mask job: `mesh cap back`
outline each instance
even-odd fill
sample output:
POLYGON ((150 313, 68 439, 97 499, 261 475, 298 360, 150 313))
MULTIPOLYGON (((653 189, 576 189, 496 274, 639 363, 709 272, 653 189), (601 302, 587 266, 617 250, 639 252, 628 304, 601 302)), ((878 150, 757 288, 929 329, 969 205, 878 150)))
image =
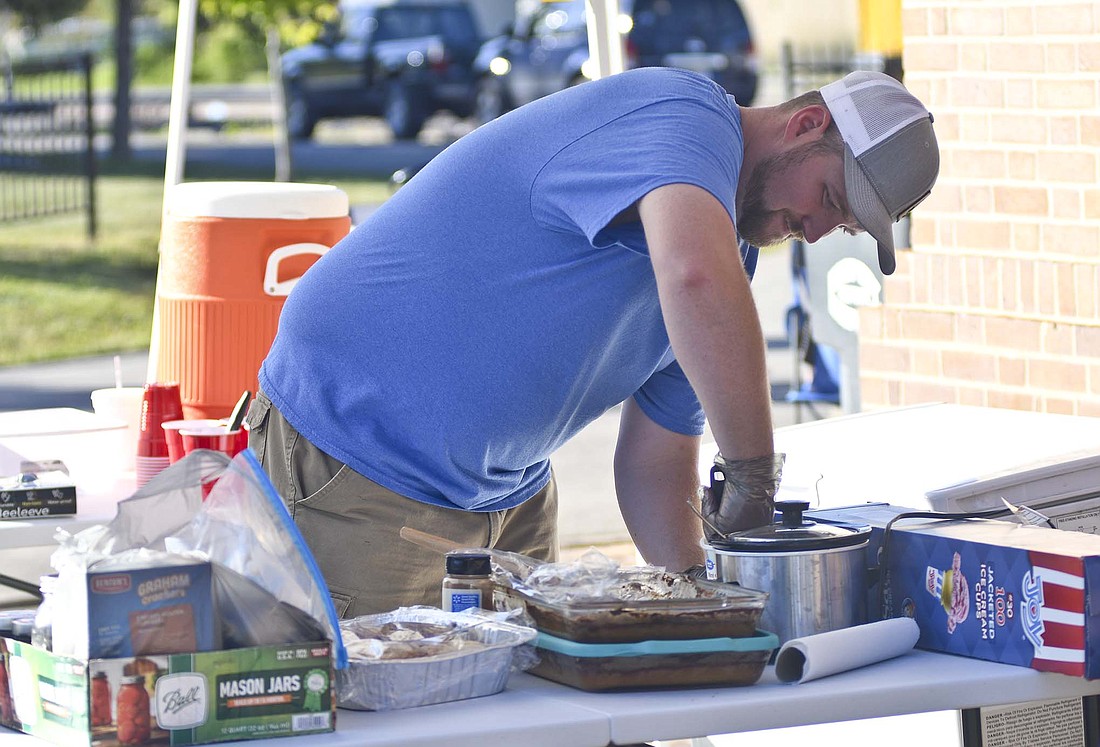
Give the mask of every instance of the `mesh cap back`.
POLYGON ((860 70, 821 88, 821 93, 845 143, 845 179, 848 202, 859 224, 878 241, 880 266, 884 274, 891 274, 895 268, 892 223, 907 213, 929 194, 939 171, 939 149, 932 126, 933 118, 922 103, 893 78, 881 73, 860 70))

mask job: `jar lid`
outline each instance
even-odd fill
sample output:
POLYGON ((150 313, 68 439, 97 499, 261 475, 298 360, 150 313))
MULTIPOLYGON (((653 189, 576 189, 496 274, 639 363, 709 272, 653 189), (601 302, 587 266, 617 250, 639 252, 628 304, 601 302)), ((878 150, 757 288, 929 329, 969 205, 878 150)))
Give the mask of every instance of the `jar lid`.
POLYGON ((446 554, 446 572, 450 575, 481 576, 487 576, 491 573, 490 558, 488 552, 466 551, 459 551, 446 554))
POLYGON ((860 545, 869 540, 870 526, 819 523, 804 518, 802 513, 810 508, 808 501, 776 501, 776 508, 782 516, 775 523, 734 533, 712 543, 716 548, 751 552, 790 552, 820 550, 860 545))
POLYGON ((12 621, 12 632, 15 637, 30 635, 34 627, 34 622, 33 618, 19 618, 12 621))

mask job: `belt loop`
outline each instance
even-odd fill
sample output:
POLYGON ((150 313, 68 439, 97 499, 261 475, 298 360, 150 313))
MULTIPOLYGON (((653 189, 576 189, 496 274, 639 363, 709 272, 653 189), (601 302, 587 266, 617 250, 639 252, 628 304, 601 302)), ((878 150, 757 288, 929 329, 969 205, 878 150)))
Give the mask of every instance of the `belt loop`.
POLYGON ((491 548, 495 547, 501 536, 504 520, 506 510, 500 510, 487 512, 487 518, 489 526, 489 533, 487 547, 491 548))

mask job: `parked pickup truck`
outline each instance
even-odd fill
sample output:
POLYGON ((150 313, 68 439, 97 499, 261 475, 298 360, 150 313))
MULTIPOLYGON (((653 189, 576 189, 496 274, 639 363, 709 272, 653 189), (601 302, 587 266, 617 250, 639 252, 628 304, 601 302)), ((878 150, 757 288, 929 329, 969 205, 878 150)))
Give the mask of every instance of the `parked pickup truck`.
POLYGON ((472 64, 482 41, 472 11, 465 2, 399 3, 383 0, 345 0, 341 3, 339 23, 331 25, 315 43, 287 51, 281 59, 288 132, 293 139, 310 139, 318 121, 328 117, 383 116, 397 139, 414 139, 432 114, 443 109, 464 118, 472 113, 477 91, 472 64))

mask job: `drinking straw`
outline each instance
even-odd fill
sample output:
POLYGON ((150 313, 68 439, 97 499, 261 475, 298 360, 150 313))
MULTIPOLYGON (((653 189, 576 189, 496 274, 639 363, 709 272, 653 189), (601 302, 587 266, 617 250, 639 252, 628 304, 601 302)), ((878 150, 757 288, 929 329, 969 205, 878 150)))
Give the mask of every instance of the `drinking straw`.
POLYGON ((115 383, 116 388, 122 388, 123 384, 122 382, 121 359, 121 355, 115 355, 113 361, 114 365, 115 383))

